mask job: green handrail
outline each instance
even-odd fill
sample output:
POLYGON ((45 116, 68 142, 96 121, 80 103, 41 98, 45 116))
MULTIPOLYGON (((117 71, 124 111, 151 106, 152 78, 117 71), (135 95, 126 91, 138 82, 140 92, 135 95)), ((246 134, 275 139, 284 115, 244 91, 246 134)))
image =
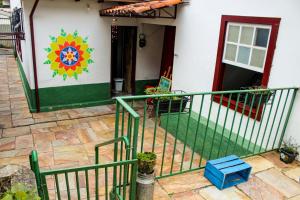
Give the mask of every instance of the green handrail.
POLYGON ((147 98, 151 98, 170 97, 181 97, 188 96, 207 95, 214 95, 229 94, 248 93, 255 92, 259 93, 266 92, 270 92, 278 90, 289 90, 287 89, 297 90, 300 88, 296 87, 284 87, 282 88, 258 89, 238 90, 231 90, 221 91, 201 92, 196 92, 186 93, 174 94, 176 93, 170 94, 164 94, 148 95, 144 95, 128 96, 124 96, 115 98, 121 103, 122 102, 123 102, 122 105, 125 102, 127 108, 128 105, 130 111, 135 112, 125 101, 123 100, 138 100, 147 98))
POLYGON ((99 148, 107 145, 116 143, 120 142, 124 142, 125 144, 125 148, 126 150, 130 150, 129 141, 127 137, 125 136, 121 136, 121 137, 107 141, 99 144, 95 145, 95 163, 98 164, 99 164, 99 148))

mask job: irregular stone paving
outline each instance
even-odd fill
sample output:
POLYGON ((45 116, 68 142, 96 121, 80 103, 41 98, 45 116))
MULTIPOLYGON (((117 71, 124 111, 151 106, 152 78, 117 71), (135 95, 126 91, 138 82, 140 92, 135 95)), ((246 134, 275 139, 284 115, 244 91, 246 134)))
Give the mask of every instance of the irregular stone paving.
MULTIPOLYGON (((93 164, 95 155, 94 148, 95 144, 103 142, 113 138, 114 134, 115 111, 113 106, 99 106, 87 108, 72 109, 42 113, 30 113, 23 90, 16 63, 12 57, 0 57, 0 165, 7 164, 18 164, 29 166, 28 156, 33 149, 37 150, 39 155, 39 163, 42 169, 53 169, 71 167, 93 164)), ((155 199, 167 200, 172 199, 195 200, 210 199, 214 200, 233 199, 300 199, 300 186, 299 182, 300 172, 300 165, 298 161, 288 166, 280 161, 278 152, 271 152, 260 156, 255 156, 245 159, 253 168, 251 176, 249 181, 238 186, 220 191, 209 182, 203 175, 203 170, 160 179, 155 184, 155 199)), ((169 133, 166 138, 166 145, 164 146, 165 131, 158 127, 155 143, 155 151, 158 155, 157 168, 157 173, 177 172, 181 169, 189 169, 192 152, 188 147, 185 151, 183 158, 182 156, 183 144, 177 141, 177 147, 174 152, 174 139, 169 133), (171 165, 173 152, 175 156, 172 169, 171 165), (162 158, 164 148, 165 153, 163 162, 162 158), (162 172, 160 171, 162 163, 164 166, 162 172), (184 161, 182 166, 180 160, 184 161)), ((146 120, 143 151, 152 150, 154 122, 150 120, 146 120)), ((100 149, 100 164, 113 161, 113 145, 100 149)), ((71 199, 77 199, 76 187, 76 174, 70 173, 68 178, 71 192, 71 199)), ((78 176, 81 199, 86 199, 85 176, 80 172, 78 176)), ((50 198, 55 200, 55 185, 54 178, 50 176, 47 180, 50 198)), ((65 176, 58 176, 62 199, 67 199, 65 176)), ((105 198, 105 188, 102 181, 100 184, 99 196, 105 198)), ((195 153, 192 167, 196 167, 201 159, 199 155, 195 153)), ((109 189, 112 184, 112 170, 108 170, 107 174, 109 182, 109 189)), ((90 194, 95 194, 95 187, 89 187, 90 194)), ((89 185, 95 185, 94 179, 89 178, 89 185)), ((139 136, 138 149, 141 150, 141 136, 139 136)), ((99 173, 100 179, 104 181, 104 172, 99 173)), ((89 177, 95 177, 95 172, 89 171, 89 177)))

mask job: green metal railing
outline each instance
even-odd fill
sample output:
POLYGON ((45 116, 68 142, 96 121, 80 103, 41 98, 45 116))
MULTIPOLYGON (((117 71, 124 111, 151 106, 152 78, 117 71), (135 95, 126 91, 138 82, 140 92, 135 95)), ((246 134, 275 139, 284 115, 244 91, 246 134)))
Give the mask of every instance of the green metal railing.
MULTIPOLYGON (((35 173, 38 192, 42 200, 55 199, 69 199, 67 200, 74 199, 113 199, 124 200, 126 199, 135 200, 136 190, 137 160, 136 150, 137 148, 137 138, 139 122, 139 116, 126 102, 119 100, 116 105, 117 109, 122 109, 123 113, 127 112, 128 123, 129 125, 127 130, 122 129, 122 136, 119 136, 119 123, 116 123, 115 128, 115 139, 99 144, 95 146, 95 164, 93 165, 78 167, 64 169, 44 170, 40 170, 38 159, 38 155, 36 151, 32 151, 30 158, 30 163, 32 171, 35 173), (114 143, 114 159, 112 163, 104 164, 99 164, 100 159, 99 155, 101 147, 106 146, 114 143), (49 188, 49 186, 54 186, 54 188, 49 188), (134 134, 134 138, 130 136, 134 134)), ((117 122, 120 118, 120 113, 117 113, 116 118, 117 122)), ((124 114, 121 118, 124 120, 125 116, 124 114)))
POLYGON ((130 174, 129 167, 136 167, 137 161, 136 159, 119 161, 106 164, 99 164, 99 147, 106 146, 106 145, 120 142, 124 144, 126 150, 125 157, 128 158, 128 153, 130 149, 128 139, 125 137, 121 137, 114 140, 109 141, 95 146, 95 160, 96 164, 95 165, 53 170, 45 170, 41 171, 39 166, 38 155, 36 151, 32 151, 30 155, 30 162, 31 168, 35 175, 38 191, 38 193, 42 200, 55 199, 73 199, 106 199, 104 200, 115 199, 123 200, 127 199, 135 200, 135 188, 136 184, 135 179, 135 173, 130 174), (118 168, 124 170, 124 176, 121 171, 117 172, 113 171, 118 168), (49 189, 48 184, 50 187, 54 184, 55 188, 49 189), (127 190, 130 192, 129 198, 126 194, 127 190), (115 180, 118 175, 119 179, 119 183, 115 180))
MULTIPOLYGON (((274 89, 270 89, 227 91, 157 95, 128 96, 116 98, 116 127, 115 138, 122 136, 126 136, 134 143, 132 150, 132 159, 135 159, 136 151, 142 152, 147 151, 155 152, 158 156, 158 165, 156 171, 157 178, 165 177, 201 169, 205 167, 206 160, 213 159, 232 154, 235 154, 241 157, 245 157, 259 154, 273 150, 278 149, 282 143, 298 88, 278 88, 274 89), (140 116, 141 121, 138 120, 140 116)), ((115 151, 115 159, 118 158, 118 151, 115 151)))
POLYGON ((279 88, 275 89, 227 91, 157 95, 116 97, 115 139, 95 146, 95 164, 87 166, 53 170, 40 170, 36 151, 32 151, 30 158, 31 168, 35 174, 37 186, 40 197, 44 200, 53 199, 118 199, 123 200, 127 199, 134 200, 136 195, 137 151, 142 152, 149 151, 157 153, 156 179, 198 170, 204 168, 207 160, 233 154, 244 157, 260 154, 277 149, 281 146, 291 113, 298 88, 279 88), (100 160, 99 153, 101 153, 100 148, 110 144, 114 145, 114 158, 112 162, 107 164, 99 164, 100 160))

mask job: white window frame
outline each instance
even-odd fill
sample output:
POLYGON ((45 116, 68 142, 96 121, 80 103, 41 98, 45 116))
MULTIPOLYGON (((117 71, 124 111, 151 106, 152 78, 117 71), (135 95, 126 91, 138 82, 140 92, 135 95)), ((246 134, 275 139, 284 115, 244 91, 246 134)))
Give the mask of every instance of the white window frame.
POLYGON ((231 22, 227 23, 224 48, 222 62, 228 64, 246 69, 262 73, 264 72, 265 64, 269 46, 271 31, 272 31, 272 27, 267 25, 251 24, 245 23, 238 23, 231 22), (266 47, 255 46, 254 43, 257 28, 269 29, 269 34, 266 47), (265 53, 264 60, 262 68, 256 66, 252 66, 250 65, 252 56, 253 48, 263 50, 265 50, 265 53), (242 28, 243 27, 247 27, 254 28, 253 36, 252 37, 252 44, 250 45, 240 43, 242 28), (250 48, 250 52, 248 64, 249 65, 237 62, 239 50, 239 47, 245 47, 250 48), (229 27, 230 25, 235 26, 239 26, 239 30, 238 43, 234 42, 228 41, 228 37, 229 27), (226 60, 225 57, 227 44, 230 44, 238 46, 237 47, 235 58, 235 61, 226 60))

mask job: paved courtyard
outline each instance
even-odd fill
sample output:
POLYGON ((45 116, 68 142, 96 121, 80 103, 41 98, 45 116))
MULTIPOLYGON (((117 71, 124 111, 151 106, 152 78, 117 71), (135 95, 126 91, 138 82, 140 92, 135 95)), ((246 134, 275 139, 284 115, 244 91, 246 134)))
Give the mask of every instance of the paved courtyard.
MULTIPOLYGON (((13 57, 3 55, 0 59, 0 165, 11 164, 21 164, 29 167, 28 156, 31 150, 35 149, 39 152, 40 166, 44 169, 52 169, 68 167, 80 166, 94 163, 94 145, 112 139, 114 135, 115 110, 113 105, 55 111, 46 113, 30 113, 28 107, 16 63, 13 57)), ((239 186, 220 191, 210 184, 210 182, 203 177, 203 170, 184 174, 158 180, 155 185, 155 199, 177 199, 190 200, 213 199, 217 200, 248 199, 268 199, 272 200, 281 199, 285 199, 300 200, 300 186, 299 182, 300 174, 300 163, 296 162, 291 165, 287 165, 279 161, 279 155, 275 152, 271 152, 263 155, 247 158, 246 160, 253 168, 250 180, 246 183, 240 184, 239 186)), ((111 145, 101 150, 100 163, 110 162, 113 158, 113 149, 111 145)), ((152 128, 150 124, 146 129, 145 134, 145 149, 151 149, 153 138, 151 134, 152 128)), ((160 159, 163 141, 164 131, 159 128, 157 136, 157 152, 160 159)), ((49 184, 50 196, 54 197, 54 187, 53 180, 48 180, 49 184)), ((173 144, 174 140, 173 136, 168 136, 167 141, 168 141, 167 152, 173 150, 168 148, 173 144)), ((175 156, 175 161, 174 168, 180 167, 181 156, 177 160, 175 156)), ((170 159, 167 155, 164 162, 170 164, 170 159)), ((75 187, 75 182, 70 181, 71 189, 75 187)), ((187 159, 191 152, 188 148, 186 154, 187 159)), ((200 156, 196 154, 195 159, 200 159, 200 156)), ((158 167, 162 163, 158 160, 158 167)))

